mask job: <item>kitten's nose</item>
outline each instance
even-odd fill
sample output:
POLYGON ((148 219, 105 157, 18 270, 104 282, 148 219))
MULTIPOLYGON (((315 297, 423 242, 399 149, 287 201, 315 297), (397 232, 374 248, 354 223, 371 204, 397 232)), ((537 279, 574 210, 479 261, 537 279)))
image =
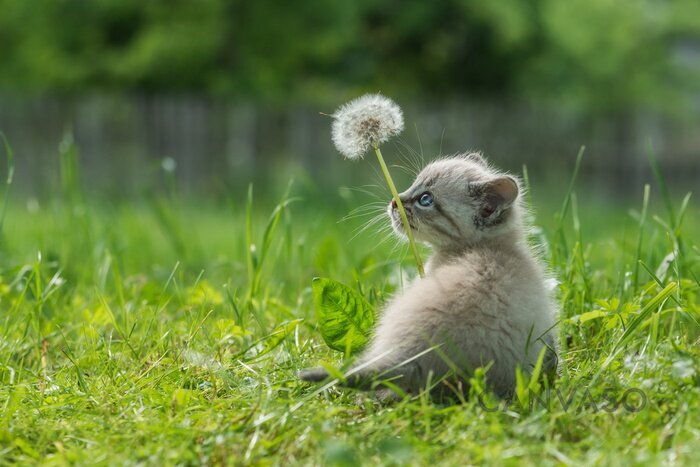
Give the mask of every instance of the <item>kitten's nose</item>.
POLYGON ((391 203, 390 203, 392 208, 395 209, 397 208, 397 203, 395 198, 392 198, 391 203))

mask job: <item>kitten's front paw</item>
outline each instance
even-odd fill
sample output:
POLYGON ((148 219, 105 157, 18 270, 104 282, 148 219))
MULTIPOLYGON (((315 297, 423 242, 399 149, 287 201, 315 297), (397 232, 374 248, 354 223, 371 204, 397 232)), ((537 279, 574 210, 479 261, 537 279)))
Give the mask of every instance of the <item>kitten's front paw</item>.
POLYGON ((304 369, 299 372, 299 379, 310 382, 320 382, 326 379, 330 376, 328 372, 323 368, 313 368, 309 369, 304 369))

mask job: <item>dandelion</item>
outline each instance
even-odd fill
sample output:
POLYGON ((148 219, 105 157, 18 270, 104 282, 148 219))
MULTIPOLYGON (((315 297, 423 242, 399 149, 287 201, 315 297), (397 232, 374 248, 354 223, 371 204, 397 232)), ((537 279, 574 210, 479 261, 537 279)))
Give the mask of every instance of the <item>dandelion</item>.
POLYGON ((374 150, 393 197, 396 202, 405 231, 421 277, 424 277, 423 265, 403 206, 392 178, 385 163, 379 146, 402 132, 404 127, 403 115, 399 106, 392 100, 379 94, 367 94, 351 101, 338 109, 332 116, 334 120, 332 127, 332 140, 339 152, 349 159, 361 159, 370 148, 374 150))
POLYGON ((401 133, 404 127, 403 115, 399 106, 390 99, 379 94, 366 94, 340 107, 332 116, 334 120, 332 128, 332 139, 339 152, 349 159, 362 158, 369 149, 380 145, 401 133))

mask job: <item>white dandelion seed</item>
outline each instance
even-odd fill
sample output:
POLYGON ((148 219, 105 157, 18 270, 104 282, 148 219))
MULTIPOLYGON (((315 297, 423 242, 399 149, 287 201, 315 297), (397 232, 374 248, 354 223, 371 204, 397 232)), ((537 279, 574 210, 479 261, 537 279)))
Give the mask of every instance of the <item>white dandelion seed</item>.
POLYGON ((401 109, 395 102, 388 98, 379 94, 366 94, 347 103, 340 107, 332 116, 334 120, 332 127, 332 141, 339 152, 349 159, 361 158, 371 148, 376 147, 401 133, 404 128, 404 121, 401 109))

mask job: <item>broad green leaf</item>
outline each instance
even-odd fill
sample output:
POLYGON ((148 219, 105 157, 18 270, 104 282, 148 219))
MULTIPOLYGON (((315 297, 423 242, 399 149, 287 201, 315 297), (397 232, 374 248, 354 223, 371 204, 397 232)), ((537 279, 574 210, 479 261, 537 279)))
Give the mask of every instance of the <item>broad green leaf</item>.
MULTIPOLYGON (((621 319, 621 315, 617 314, 615 314, 610 317, 607 321, 604 326, 604 330, 608 331, 620 323, 621 319)), ((624 319, 626 319, 627 315, 628 314, 624 314, 624 319)))
POLYGON ((583 323, 588 321, 602 317, 607 315, 609 314, 602 310, 594 310, 592 311, 583 313, 579 315, 578 314, 579 320, 579 322, 583 323))
POLYGON ((315 278, 312 285, 315 307, 321 334, 327 345, 334 350, 350 354, 356 353, 366 345, 369 339, 376 320, 375 310, 357 291, 329 278, 315 278))

